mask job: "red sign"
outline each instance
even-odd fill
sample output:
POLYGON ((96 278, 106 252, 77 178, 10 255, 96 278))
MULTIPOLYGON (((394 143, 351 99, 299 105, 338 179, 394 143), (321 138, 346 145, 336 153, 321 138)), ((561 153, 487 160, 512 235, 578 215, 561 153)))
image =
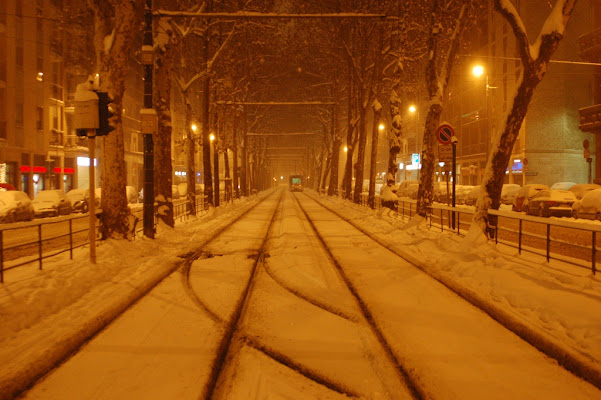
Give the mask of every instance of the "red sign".
POLYGON ((20 169, 21 172, 28 173, 31 171, 31 167, 29 166, 21 166, 20 169))
POLYGON ((63 171, 64 173, 68 174, 72 174, 76 171, 75 170, 74 168, 64 168, 63 171))
POLYGON ((59 173, 61 172, 61 168, 55 167, 53 170, 54 173, 59 173))
POLYGON ((441 124, 438 128, 436 132, 437 140, 443 145, 447 145, 451 144, 451 140, 454 135, 454 130, 451 125, 445 124, 441 124))
POLYGON ((33 172, 36 173, 45 173, 47 172, 47 168, 46 167, 38 166, 34 166, 33 168, 33 172))

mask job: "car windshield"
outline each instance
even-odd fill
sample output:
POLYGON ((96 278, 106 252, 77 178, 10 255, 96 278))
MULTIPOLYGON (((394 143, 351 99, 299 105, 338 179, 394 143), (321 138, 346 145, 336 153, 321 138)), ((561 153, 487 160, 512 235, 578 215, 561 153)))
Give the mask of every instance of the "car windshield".
POLYGON ((59 199, 59 195, 57 191, 41 191, 36 198, 36 200, 41 201, 51 202, 58 201, 59 199))

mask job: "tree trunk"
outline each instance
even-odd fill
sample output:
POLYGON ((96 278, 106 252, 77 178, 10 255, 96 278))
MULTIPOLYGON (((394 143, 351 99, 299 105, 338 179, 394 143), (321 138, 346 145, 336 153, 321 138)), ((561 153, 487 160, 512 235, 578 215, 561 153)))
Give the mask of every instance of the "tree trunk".
POLYGON ((237 120, 235 116, 235 110, 234 112, 233 138, 233 150, 232 148, 233 156, 233 179, 232 184, 234 197, 239 199, 240 195, 239 184, 238 161, 238 149, 237 126, 237 120))
POLYGON ((338 135, 338 107, 337 103, 333 105, 332 114, 332 126, 331 130, 332 140, 332 152, 331 169, 328 193, 329 196, 338 195, 338 186, 339 160, 340 148, 341 142, 338 135))
POLYGON ((248 196, 247 171, 248 160, 247 147, 247 120, 246 109, 244 106, 243 111, 243 121, 242 144, 242 153, 240 178, 240 182, 241 192, 242 196, 248 196))
MULTIPOLYGON (((204 187, 204 193, 209 204, 209 205, 214 205, 213 190, 212 184, 213 185, 211 169, 211 151, 210 128, 210 77, 207 70, 207 75, 204 80, 203 83, 202 126, 203 165, 204 187)), ((208 42, 205 42, 205 59, 208 60, 208 42)))
POLYGON ((228 150, 229 149, 225 148, 223 153, 224 159, 224 167, 225 189, 225 196, 224 201, 227 202, 232 200, 232 182, 230 173, 229 158, 228 150))
POLYGON ((430 208, 433 200, 433 179, 435 171, 435 156, 434 152, 435 140, 435 132, 439 124, 442 107, 439 103, 431 105, 427 114, 423 137, 422 151, 420 157, 420 162, 422 166, 420 173, 416 214, 425 218, 430 208))
POLYGON ((390 112, 392 121, 388 137, 389 137, 389 152, 387 172, 395 176, 398 169, 396 160, 399 153, 400 153, 402 142, 402 132, 401 107, 401 101, 395 88, 401 83, 397 81, 394 88, 391 90, 390 99, 390 112))
POLYGON ((189 203, 188 208, 191 215, 196 215, 197 212, 195 198, 196 198, 195 187, 196 176, 195 159, 195 131, 191 129, 192 121, 192 109, 186 94, 184 95, 186 104, 186 126, 185 128, 188 132, 186 144, 187 149, 186 150, 187 172, 186 176, 187 184, 187 199, 189 203))
POLYGON ((172 193, 172 163, 171 150, 172 134, 171 111, 171 77, 173 73, 173 64, 174 50, 173 45, 169 43, 161 47, 157 50, 156 64, 155 94, 154 98, 159 124, 159 128, 155 140, 155 156, 154 160, 155 174, 155 201, 157 205, 156 209, 158 218, 170 227, 174 227, 174 215, 172 193))
POLYGON ((377 100, 374 100, 373 107, 372 139, 371 149, 370 170, 368 200, 368 206, 375 210, 375 188, 377 160, 378 135, 379 131, 379 124, 381 113, 382 108, 380 104, 377 100))
POLYGON ((102 170, 101 188, 102 192, 101 203, 103 214, 101 229, 103 238, 129 238, 128 210, 126 194, 127 176, 125 165, 125 157, 122 118, 122 105, 125 88, 125 77, 129 68, 129 55, 134 36, 143 19, 144 0, 132 0, 124 2, 113 10, 113 4, 100 0, 89 0, 88 3, 94 14, 95 31, 94 42, 101 82, 100 89, 109 93, 109 97, 113 99, 114 116, 109 121, 116 129, 103 139, 101 166, 102 170), (110 48, 105 48, 105 38, 112 35, 113 40, 110 48))
MULTIPOLYGON (((365 119, 365 109, 362 107, 359 122, 359 144, 357 158, 355 179, 355 184, 353 200, 355 203, 359 204, 361 200, 361 195, 363 186, 364 172, 364 164, 366 143, 367 135, 365 127, 366 122, 365 119)), ((363 96, 359 97, 363 99, 363 96)))
POLYGON ((219 168, 219 148, 217 138, 213 142, 214 154, 213 152, 214 175, 214 206, 217 207, 220 205, 220 191, 219 168))
POLYGON ((477 233, 491 235, 497 222, 497 217, 488 214, 488 208, 499 209, 502 186, 513 148, 537 85, 542 81, 547 70, 549 61, 563 37, 564 30, 571 16, 576 0, 558 0, 543 26, 543 30, 534 45, 529 44, 527 35, 519 18, 513 9, 505 8, 505 4, 499 0, 495 0, 495 8, 507 21, 511 26, 516 38, 516 46, 521 59, 523 70, 513 101, 502 128, 498 132, 495 138, 484 173, 481 190, 477 200, 472 225, 475 229, 470 228, 470 235, 477 233), (555 29, 547 31, 551 24, 555 29))
POLYGON ((353 107, 352 94, 353 93, 352 76, 349 71, 348 91, 347 120, 347 138, 346 143, 347 151, 347 155, 343 182, 345 193, 344 197, 349 200, 351 199, 352 187, 353 161, 353 155, 354 151, 353 144, 353 132, 354 130, 352 122, 352 111, 353 107))

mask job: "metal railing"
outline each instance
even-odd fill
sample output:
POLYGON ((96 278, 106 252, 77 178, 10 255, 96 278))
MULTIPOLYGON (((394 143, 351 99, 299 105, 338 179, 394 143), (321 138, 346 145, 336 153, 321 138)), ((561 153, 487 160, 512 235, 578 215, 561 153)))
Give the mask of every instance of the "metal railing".
MULTIPOLYGON (((552 259, 568 263, 580 267, 588 268, 596 275, 597 258, 601 257, 598 250, 601 246, 601 225, 581 223, 569 220, 531 216, 511 211, 496 210, 488 209, 489 215, 496 217, 497 221, 489 226, 489 230, 494 236, 495 245, 499 243, 517 249, 520 255, 523 251, 544 256, 548 262, 552 259)), ((436 203, 431 206, 427 215, 430 227, 440 227, 441 231, 450 230, 459 235, 464 235, 469 230, 474 212, 472 208, 448 206, 440 203, 436 203)), ((413 217, 417 209, 417 201, 400 197, 393 211, 395 216, 405 219, 413 217)), ((361 196, 360 205, 368 207, 368 195, 364 193, 361 196)), ((377 194, 374 203, 374 209, 383 208, 380 199, 377 194)))
MULTIPOLYGON (((40 271, 43 267, 43 260, 69 251, 71 260, 73 256, 73 250, 89 244, 89 217, 87 213, 77 215, 70 215, 53 221, 36 220, 14 227, 0 228, 0 283, 4 283, 4 271, 5 271, 36 262, 40 271), (6 266, 6 262, 12 260, 22 260, 6 266), (57 225, 63 225, 61 229, 54 229, 57 225), (7 245, 12 240, 15 244, 7 245), (68 226, 66 230, 64 225, 68 226)), ((99 227, 96 228, 96 238, 99 234, 99 227)), ((97 215, 102 215, 100 210, 97 215)))

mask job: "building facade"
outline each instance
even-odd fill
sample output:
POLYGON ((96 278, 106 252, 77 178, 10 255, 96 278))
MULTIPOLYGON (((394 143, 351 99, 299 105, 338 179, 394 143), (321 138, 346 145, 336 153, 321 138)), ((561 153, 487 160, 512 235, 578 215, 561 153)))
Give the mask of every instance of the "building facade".
MULTIPOLYGON (((585 139, 596 146, 594 136, 580 131, 578 109, 592 102, 592 90, 595 67, 579 63, 578 37, 591 30, 599 4, 593 1, 582 1, 577 4, 565 34, 543 80, 537 87, 519 134, 506 174, 506 183, 541 183, 549 185, 562 181, 585 183, 589 180, 589 165, 584 155, 583 143, 585 139)), ((502 128, 513 99, 522 67, 517 53, 513 31, 502 16, 493 10, 490 3, 487 18, 480 21, 479 29, 471 33, 471 40, 476 49, 474 56, 462 57, 455 68, 442 120, 450 122, 459 141, 457 148, 457 182, 461 184, 474 185, 481 183, 493 140, 498 130, 502 128), (483 73, 478 77, 473 75, 472 70, 475 65, 480 65, 483 73)), ((515 0, 514 4, 521 15, 531 43, 535 41, 550 10, 539 3, 515 0)), ((598 175, 592 170, 591 180, 598 175)), ((595 159, 595 152, 591 152, 591 158, 595 159)))
MULTIPOLYGON (((89 173, 88 140, 77 136, 72 122, 74 109, 73 98, 78 84, 87 80, 89 75, 94 73, 95 56, 93 46, 93 20, 85 0, 2 0, 0 4, 0 182, 9 183, 19 190, 25 191, 32 198, 42 189, 58 189, 89 188, 89 173)), ((127 77, 123 105, 123 124, 127 177, 128 184, 141 190, 143 177, 143 146, 139 131, 139 113, 143 97, 142 67, 134 48, 130 57, 131 68, 127 77)), ((101 168, 96 168, 96 187, 100 186, 101 168)), ((101 155, 102 139, 97 141, 97 155, 101 155)), ((98 156, 94 165, 100 166, 102 157, 98 156)))

